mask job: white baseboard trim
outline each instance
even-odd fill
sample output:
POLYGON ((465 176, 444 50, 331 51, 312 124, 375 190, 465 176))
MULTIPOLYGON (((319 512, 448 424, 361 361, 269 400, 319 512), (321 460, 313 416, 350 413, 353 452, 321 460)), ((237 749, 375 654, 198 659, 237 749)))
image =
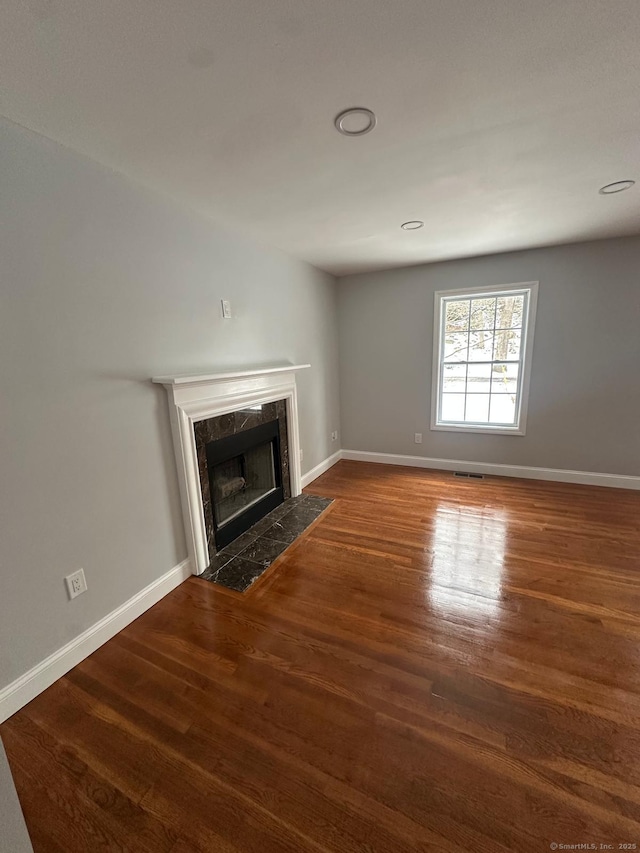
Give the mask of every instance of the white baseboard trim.
POLYGON ((116 609, 0 691, 0 723, 4 721, 34 698, 161 599, 191 575, 191 566, 189 560, 185 560, 153 582, 116 609))
POLYGON ((342 457, 342 451, 339 450, 327 458, 308 472, 302 476, 301 481, 302 488, 304 488, 336 464, 342 457))
POLYGON ((344 450, 340 453, 342 459, 432 469, 478 473, 490 475, 542 480, 640 490, 640 476, 633 476, 568 470, 475 462, 363 451, 344 450))

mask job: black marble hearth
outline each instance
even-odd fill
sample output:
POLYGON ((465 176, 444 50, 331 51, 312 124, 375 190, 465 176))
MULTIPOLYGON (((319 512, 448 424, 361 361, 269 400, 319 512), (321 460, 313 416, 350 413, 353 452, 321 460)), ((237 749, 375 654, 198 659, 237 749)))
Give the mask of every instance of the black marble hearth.
POLYGON ((313 495, 301 495, 294 498, 290 498, 280 505, 227 546, 213 558, 209 567, 199 578, 242 592, 246 591, 262 574, 328 507, 333 501, 331 499, 313 495))

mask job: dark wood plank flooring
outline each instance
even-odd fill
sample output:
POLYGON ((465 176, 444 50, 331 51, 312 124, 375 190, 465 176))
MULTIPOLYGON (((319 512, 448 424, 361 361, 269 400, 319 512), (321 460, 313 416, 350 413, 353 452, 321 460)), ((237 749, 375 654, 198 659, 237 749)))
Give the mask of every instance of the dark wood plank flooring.
POLYGON ((456 480, 446 473, 342 461, 313 484, 309 491, 338 499, 308 535, 243 596, 193 577, 0 727, 36 853, 109 850, 157 853, 323 853, 410 853, 414 851, 547 851, 551 844, 640 845, 640 492, 493 478, 477 481, 456 480))

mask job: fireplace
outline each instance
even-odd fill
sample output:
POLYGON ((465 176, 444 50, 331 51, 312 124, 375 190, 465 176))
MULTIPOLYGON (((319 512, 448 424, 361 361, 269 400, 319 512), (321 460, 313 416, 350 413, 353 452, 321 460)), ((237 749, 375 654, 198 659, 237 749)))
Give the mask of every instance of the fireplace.
POLYGON ((262 511, 270 500, 284 500, 301 493, 300 446, 295 373, 311 366, 307 364, 288 364, 218 373, 207 373, 155 377, 153 381, 163 385, 167 391, 187 543, 193 573, 200 574, 207 570, 225 541, 229 542, 242 516, 262 511), (271 424, 270 431, 260 432, 260 440, 245 446, 243 437, 252 430, 271 424), (220 444, 218 450, 208 450, 208 445, 224 441, 231 437, 242 439, 237 446, 220 444), (277 422, 277 435, 273 434, 273 421, 277 422))
POLYGON ((277 419, 240 433, 209 442, 205 446, 213 528, 217 551, 230 543, 273 509, 284 501, 280 446, 279 423, 277 419))
POLYGON ((210 563, 214 560, 219 551, 291 496, 287 406, 285 398, 267 403, 254 405, 196 422, 193 426, 208 552, 210 563))

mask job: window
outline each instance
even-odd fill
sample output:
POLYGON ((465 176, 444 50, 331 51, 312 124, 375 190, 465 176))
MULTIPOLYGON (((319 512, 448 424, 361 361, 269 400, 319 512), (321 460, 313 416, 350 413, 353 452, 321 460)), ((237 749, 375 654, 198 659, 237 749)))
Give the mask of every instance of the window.
POLYGON ((435 294, 434 363, 432 406, 432 429, 439 430, 521 434, 525 432, 526 409, 538 283, 531 282, 465 291, 442 291, 435 294))

